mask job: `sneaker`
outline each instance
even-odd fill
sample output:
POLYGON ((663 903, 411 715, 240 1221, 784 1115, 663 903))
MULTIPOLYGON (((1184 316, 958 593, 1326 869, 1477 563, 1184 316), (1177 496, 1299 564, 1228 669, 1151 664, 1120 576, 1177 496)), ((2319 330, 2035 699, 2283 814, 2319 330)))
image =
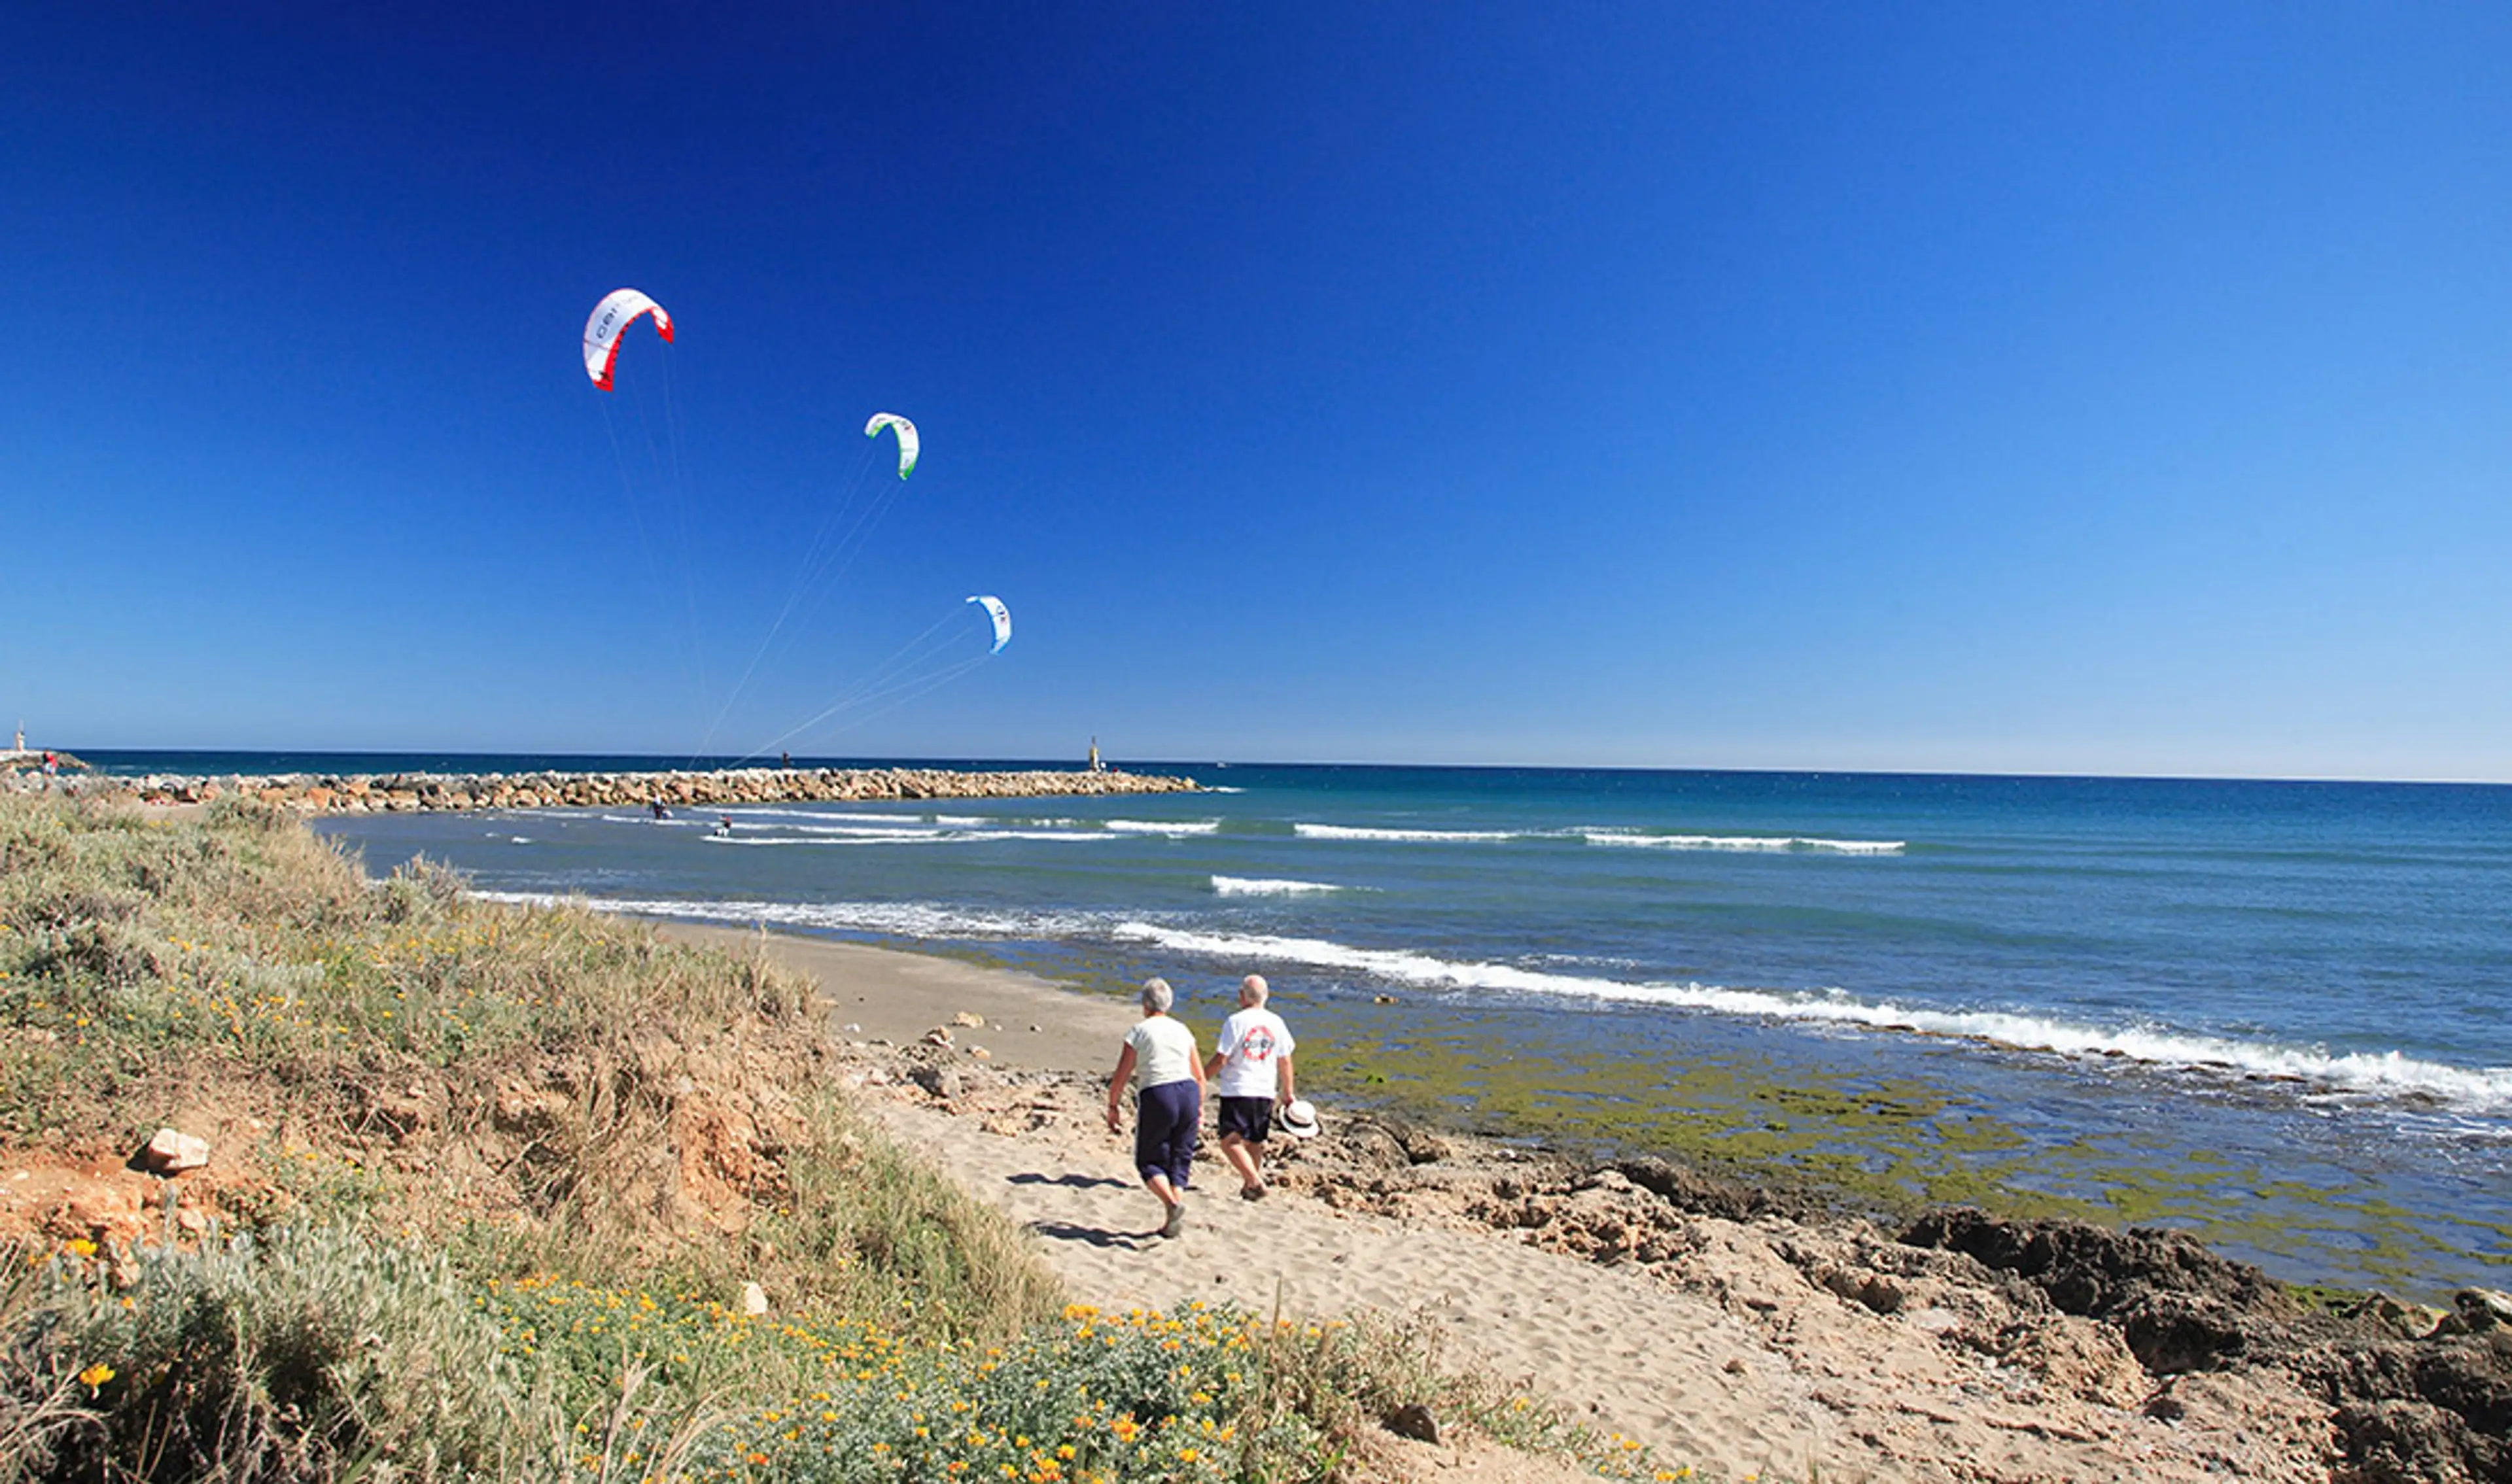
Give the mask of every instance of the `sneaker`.
POLYGON ((1158 1234, 1164 1238, 1176 1238, 1182 1233, 1184 1223, 1184 1210, 1181 1204, 1171 1206, 1158 1234))
POLYGON ((1269 1188, 1261 1183, 1253 1186, 1243 1187, 1240 1193, 1242 1199, 1250 1201, 1260 1200, 1266 1196, 1269 1188))

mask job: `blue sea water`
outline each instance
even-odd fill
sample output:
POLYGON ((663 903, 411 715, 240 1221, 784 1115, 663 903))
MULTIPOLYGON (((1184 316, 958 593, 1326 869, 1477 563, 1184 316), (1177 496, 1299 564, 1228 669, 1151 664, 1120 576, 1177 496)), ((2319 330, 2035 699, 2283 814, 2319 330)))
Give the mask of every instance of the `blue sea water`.
MULTIPOLYGON (((457 866, 491 894, 575 894, 637 912, 932 946, 975 946, 1067 977, 1121 980, 1158 971, 1217 1010, 1238 973, 1264 971, 1302 1033, 1431 1053, 1498 1046, 1510 1082, 1557 1080, 1565 1098, 1629 1098, 1595 1090, 1598 1069, 1641 1069, 1675 1090, 1710 1070, 1802 1134, 1776 1089, 1825 1086, 1928 1103, 1929 1116, 1884 1129, 1852 1115, 1782 1158, 1918 1185, 1945 1176, 2096 1212, 2187 1227, 2285 1276, 2424 1290, 2501 1279, 2512 1232, 2512 789, 2476 786, 1819 774, 1241 765, 1182 767, 1215 790, 1187 796, 731 808, 658 824, 624 809, 357 817, 323 824, 381 873, 419 853, 457 866)), ((436 758, 402 764, 492 771, 550 761, 436 758)), ((1581 1126, 1612 1132, 1614 1108, 1593 1106, 1581 1126)))

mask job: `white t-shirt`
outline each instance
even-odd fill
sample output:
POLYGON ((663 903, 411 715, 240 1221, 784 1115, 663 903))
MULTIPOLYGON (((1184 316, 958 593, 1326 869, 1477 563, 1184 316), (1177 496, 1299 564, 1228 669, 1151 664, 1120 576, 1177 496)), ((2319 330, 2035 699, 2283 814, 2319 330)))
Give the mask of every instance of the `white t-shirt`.
POLYGON ((1260 1006, 1239 1009, 1226 1020, 1215 1044, 1224 1060, 1217 1080, 1217 1095, 1227 1097, 1260 1097, 1271 1099, 1278 1096, 1278 1058, 1290 1056, 1296 1043, 1283 1020, 1269 1009, 1260 1006))
POLYGON ((1138 1089, 1194 1079, 1198 1048, 1193 1031, 1178 1019, 1165 1015, 1146 1017, 1129 1030, 1125 1041, 1136 1053, 1135 1084, 1138 1089))

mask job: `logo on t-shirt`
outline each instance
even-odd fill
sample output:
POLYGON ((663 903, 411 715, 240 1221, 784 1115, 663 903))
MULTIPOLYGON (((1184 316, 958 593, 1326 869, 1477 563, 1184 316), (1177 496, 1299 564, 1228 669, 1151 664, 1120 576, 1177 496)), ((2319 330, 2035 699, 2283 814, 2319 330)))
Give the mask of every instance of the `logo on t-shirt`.
POLYGON ((1262 1027, 1252 1029, 1241 1041, 1238 1050, 1238 1055, 1248 1062, 1261 1063, 1270 1059, 1275 1049, 1275 1043, 1270 1031, 1262 1027))

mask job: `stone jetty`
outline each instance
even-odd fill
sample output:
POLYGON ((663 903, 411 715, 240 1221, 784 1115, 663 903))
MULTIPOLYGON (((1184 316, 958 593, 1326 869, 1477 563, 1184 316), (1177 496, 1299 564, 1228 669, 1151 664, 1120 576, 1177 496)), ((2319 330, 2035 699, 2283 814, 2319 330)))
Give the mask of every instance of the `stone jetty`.
POLYGON ((1194 792, 1198 786, 1192 778, 1113 771, 978 770, 887 767, 883 768, 756 768, 638 772, 543 772, 501 774, 278 775, 87 777, 76 788, 85 797, 119 797, 153 804, 204 803, 242 795, 308 815, 580 806, 645 807, 657 799, 674 808, 784 802, 997 799, 1060 796, 1109 796, 1194 792))

